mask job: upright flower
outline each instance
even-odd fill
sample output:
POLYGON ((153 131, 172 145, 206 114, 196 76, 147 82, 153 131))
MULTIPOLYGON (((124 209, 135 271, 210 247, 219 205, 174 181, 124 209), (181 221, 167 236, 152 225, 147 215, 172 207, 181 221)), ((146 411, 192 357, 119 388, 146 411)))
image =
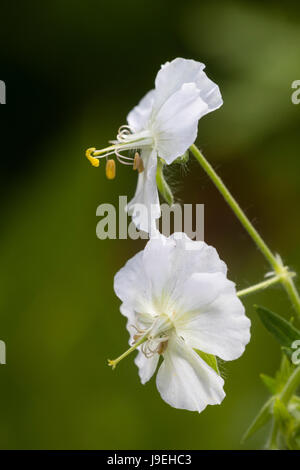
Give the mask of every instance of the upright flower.
POLYGON ((131 348, 115 360, 108 362, 113 368, 133 350, 138 349, 138 354, 135 360, 142 384, 146 383, 153 375, 158 365, 160 357, 164 358, 157 374, 156 381, 157 387, 163 399, 173 407, 201 412, 208 404, 220 404, 224 397, 223 380, 215 369, 209 366, 207 358, 211 365, 216 356, 226 361, 236 359, 241 356, 250 338, 250 321, 245 315, 244 307, 236 295, 235 286, 226 276, 227 269, 225 263, 221 261, 215 249, 203 242, 192 242, 185 234, 175 234, 168 238, 161 235, 157 238, 150 239, 144 250, 135 255, 116 275, 114 286, 116 294, 122 300, 121 313, 128 318, 127 327, 130 337, 131 348))
POLYGON ((222 99, 218 86, 208 78, 204 71, 205 65, 196 61, 178 58, 163 65, 156 76, 155 88, 146 94, 139 103, 127 116, 127 125, 120 127, 116 140, 112 141, 112 145, 102 150, 88 149, 86 155, 94 166, 98 166, 100 158, 107 158, 114 153, 119 162, 130 165, 139 171, 138 182, 135 196, 129 203, 127 208, 137 228, 149 232, 153 226, 156 219, 160 217, 160 208, 156 181, 157 159, 159 157, 169 164, 186 152, 196 139, 199 119, 206 114, 222 106, 222 99), (130 157, 123 154, 126 150, 134 150, 134 156, 130 157))

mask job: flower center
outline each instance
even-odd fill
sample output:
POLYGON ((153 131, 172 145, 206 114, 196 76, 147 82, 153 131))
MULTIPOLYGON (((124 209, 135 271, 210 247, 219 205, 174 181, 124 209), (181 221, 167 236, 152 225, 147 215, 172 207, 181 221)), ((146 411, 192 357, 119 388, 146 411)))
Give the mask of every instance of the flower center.
POLYGON ((142 158, 137 150, 145 147, 153 145, 153 140, 150 131, 146 130, 135 133, 128 125, 124 125, 119 128, 116 140, 111 141, 112 145, 103 149, 99 150, 93 147, 86 150, 86 156, 93 166, 98 167, 101 159, 106 158, 106 175, 108 179, 113 179, 115 176, 115 161, 109 156, 114 155, 118 162, 123 164, 132 166, 134 170, 138 170, 138 172, 142 172, 144 170, 144 166, 142 158), (124 155, 124 152, 131 151, 135 151, 134 156, 124 155))
POLYGON ((149 328, 145 329, 139 328, 133 325, 137 332, 134 336, 134 344, 124 353, 115 360, 108 360, 108 364, 114 369, 119 362, 140 346, 142 351, 146 358, 151 358, 155 353, 162 354, 166 350, 170 333, 174 329, 174 325, 166 314, 161 314, 155 318, 152 324, 149 328))
POLYGON ((162 354, 166 349, 168 344, 169 334, 174 327, 170 319, 167 315, 163 314, 155 319, 151 327, 147 329, 141 329, 134 326, 137 332, 133 337, 135 344, 140 341, 141 338, 145 337, 146 339, 141 346, 141 350, 146 358, 151 358, 155 353, 162 354))

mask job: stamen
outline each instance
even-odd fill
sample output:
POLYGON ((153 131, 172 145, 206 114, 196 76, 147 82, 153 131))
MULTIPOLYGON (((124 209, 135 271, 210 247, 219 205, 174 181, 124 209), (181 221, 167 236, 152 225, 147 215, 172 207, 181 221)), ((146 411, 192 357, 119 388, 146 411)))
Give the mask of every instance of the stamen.
POLYGON ((119 128, 117 136, 117 140, 110 141, 111 145, 98 151, 96 148, 90 148, 86 150, 86 157, 94 167, 99 167, 99 159, 106 158, 106 175, 109 180, 114 179, 116 174, 116 167, 115 162, 112 158, 108 159, 110 155, 114 154, 117 160, 122 164, 132 166, 140 173, 144 171, 144 163, 138 152, 135 153, 135 157, 125 156, 122 152, 139 149, 153 144, 153 139, 149 131, 143 131, 135 133, 131 127, 127 125, 124 125, 119 128))
POLYGON ((148 342, 143 344, 141 349, 144 355, 147 359, 151 358, 155 354, 156 350, 153 350, 150 348, 149 341, 148 342))
POLYGON ((144 171, 144 166, 143 161, 138 152, 136 152, 134 158, 133 166, 133 170, 138 170, 139 174, 140 173, 144 171))
POLYGON ((157 349, 157 353, 161 355, 162 354, 163 354, 167 347, 168 343, 168 339, 166 339, 166 341, 160 343, 157 349))
POLYGON ((127 137, 132 134, 132 130, 129 125, 124 125, 120 127, 118 131, 117 138, 118 141, 122 142, 126 141, 126 137, 127 137))
POLYGON ((115 160, 111 159, 108 159, 106 165, 106 175, 107 179, 111 180, 115 178, 116 172, 115 160))
POLYGON ((131 347, 124 353, 116 359, 114 360, 108 360, 108 365, 112 367, 112 369, 115 369, 116 365, 123 359, 136 349, 147 340, 147 338, 146 333, 142 338, 131 347))
POLYGON ((123 155, 120 153, 118 148, 116 146, 115 150, 115 154, 119 162, 125 165, 132 165, 134 160, 132 157, 128 157, 123 155), (127 161, 124 161, 125 160, 127 161))
POLYGON ((155 354, 163 354, 167 347, 169 337, 167 336, 163 336, 159 338, 149 339, 143 344, 141 350, 145 356, 147 358, 151 358, 155 354))
POLYGON ((98 167, 99 165, 99 160, 93 156, 92 155, 96 149, 97 148, 90 148, 86 150, 86 156, 87 158, 94 167, 98 167))

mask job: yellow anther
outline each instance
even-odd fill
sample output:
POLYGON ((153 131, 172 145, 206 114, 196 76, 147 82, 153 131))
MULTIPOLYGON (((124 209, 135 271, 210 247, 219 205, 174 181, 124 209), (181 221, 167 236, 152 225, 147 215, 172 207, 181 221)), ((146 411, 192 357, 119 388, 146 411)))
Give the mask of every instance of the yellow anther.
POLYGON ((133 169, 136 170, 140 173, 144 171, 144 166, 143 161, 138 152, 136 152, 134 158, 133 169))
POLYGON ((93 152, 97 149, 95 148, 90 148, 86 150, 86 157, 94 167, 98 167, 99 165, 99 159, 96 158, 92 156, 93 152))
POLYGON ((116 169, 115 162, 113 159, 108 159, 106 165, 106 175, 107 179, 111 180, 115 178, 116 173, 116 169))

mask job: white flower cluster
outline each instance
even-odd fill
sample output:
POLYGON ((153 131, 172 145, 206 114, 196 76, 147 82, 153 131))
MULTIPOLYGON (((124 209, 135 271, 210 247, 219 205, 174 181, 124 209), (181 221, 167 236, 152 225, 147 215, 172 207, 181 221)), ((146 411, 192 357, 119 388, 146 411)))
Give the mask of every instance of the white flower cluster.
MULTIPOLYGON (((227 279, 227 269, 225 263, 221 261, 215 249, 202 242, 193 242, 183 234, 175 234, 168 238, 161 235, 151 238, 144 250, 135 255, 116 275, 114 286, 116 294, 122 300, 121 313, 128 318, 127 327, 130 334, 130 349, 116 360, 109 362, 113 367, 133 350, 138 349, 136 363, 142 383, 146 382, 152 377, 162 357, 156 379, 157 387, 163 399, 173 407, 201 412, 208 404, 218 404, 224 399, 223 381, 217 367, 216 356, 226 361, 240 358, 250 338, 250 322, 246 315, 242 304, 236 294, 235 285, 227 279), (195 244, 196 250, 185 249, 187 244, 195 244)), ((156 218, 160 218, 160 208, 156 180, 157 161, 160 156, 168 165, 183 154, 195 142, 199 118, 223 105, 219 87, 209 79, 204 71, 205 66, 199 62, 178 58, 163 65, 157 75, 154 87, 127 116, 128 125, 122 127, 112 146, 100 151, 86 154, 93 164, 98 165, 97 159, 115 153, 119 161, 129 164, 130 158, 123 155, 123 151, 132 149, 141 151, 132 163, 139 169, 138 183, 135 196, 128 205, 128 210, 138 228, 150 233, 156 218), (141 218, 136 208, 140 204, 151 208, 152 220, 141 218)))

